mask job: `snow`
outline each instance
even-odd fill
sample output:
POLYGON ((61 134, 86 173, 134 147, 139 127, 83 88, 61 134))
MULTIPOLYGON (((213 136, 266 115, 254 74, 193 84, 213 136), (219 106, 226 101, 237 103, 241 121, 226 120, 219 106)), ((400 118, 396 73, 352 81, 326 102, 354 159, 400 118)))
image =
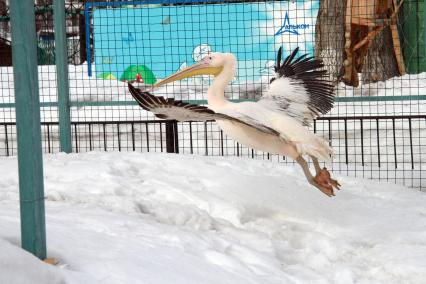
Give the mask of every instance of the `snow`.
POLYGON ((61 260, 58 266, 50 266, 37 261, 34 257, 19 249, 19 204, 17 162, 16 157, 0 158, 0 283, 263 283, 424 283, 426 276, 426 195, 422 192, 396 185, 346 177, 336 176, 344 187, 335 198, 329 198, 307 184, 300 169, 289 165, 241 158, 211 157, 150 153, 91 152, 83 154, 57 154, 45 156, 45 183, 48 256, 61 260))
POLYGON ((23 283, 21 284, 29 283, 30 279, 34 283, 42 283, 48 280, 52 283, 60 283, 65 278, 62 271, 52 266, 45 265, 39 261, 36 257, 25 251, 0 238, 0 283, 23 283), (25 271, 25 273, 21 272, 25 271))

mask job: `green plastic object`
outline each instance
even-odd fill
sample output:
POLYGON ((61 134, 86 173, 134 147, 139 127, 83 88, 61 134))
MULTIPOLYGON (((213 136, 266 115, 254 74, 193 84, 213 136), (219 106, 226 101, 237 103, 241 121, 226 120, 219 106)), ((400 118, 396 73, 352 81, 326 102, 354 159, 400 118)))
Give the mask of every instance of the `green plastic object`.
POLYGON ((402 6, 403 7, 402 16, 400 13, 399 18, 403 36, 401 37, 405 66, 406 64, 407 73, 412 74, 417 74, 426 71, 426 64, 425 27, 425 0, 405 0, 402 6))
POLYGON ((100 73, 102 74, 98 75, 98 78, 106 80, 114 80, 118 79, 113 75, 115 74, 109 73, 100 73))
POLYGON ((19 186, 21 222, 21 247, 41 259, 46 259, 46 239, 43 174, 43 166, 41 140, 41 129, 37 58, 37 46, 34 9, 34 0, 29 0, 10 1, 10 7, 12 34, 12 52, 16 109, 18 156, 19 186))
POLYGON ((121 76, 120 79, 122 81, 136 81, 141 80, 143 83, 151 85, 156 83, 157 80, 153 72, 147 66, 143 65, 132 65, 127 68, 121 76))

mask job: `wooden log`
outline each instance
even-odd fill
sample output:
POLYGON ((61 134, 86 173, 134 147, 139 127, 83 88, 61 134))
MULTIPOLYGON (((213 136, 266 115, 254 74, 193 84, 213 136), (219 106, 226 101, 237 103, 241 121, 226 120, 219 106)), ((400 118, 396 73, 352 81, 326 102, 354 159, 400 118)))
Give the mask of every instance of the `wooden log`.
POLYGON ((391 18, 391 23, 390 27, 392 35, 392 39, 393 43, 394 51, 400 75, 402 75, 406 74, 406 69, 403 57, 402 49, 401 48, 401 44, 399 36, 397 24, 398 22, 398 13, 404 1, 405 0, 401 0, 401 1, 398 6, 397 0, 392 0, 392 2, 394 13, 395 16, 391 18))
POLYGON ((392 36, 388 25, 383 31, 379 33, 374 37, 369 45, 368 51, 365 57, 361 72, 362 76, 363 83, 372 83, 380 81, 384 81, 395 76, 399 76, 399 72, 397 66, 396 58, 393 51, 392 44, 392 36))
POLYGON ((345 28, 345 49, 344 47, 346 57, 343 64, 344 68, 343 81, 347 84, 356 87, 359 85, 358 75, 354 65, 353 47, 352 32, 352 10, 353 12, 352 6, 353 2, 358 0, 347 0, 346 5, 345 28))
POLYGON ((350 22, 356 25, 371 26, 375 26, 376 13, 378 6, 379 2, 375 0, 371 1, 372 0, 352 0, 350 6, 348 2, 348 11, 350 8, 350 15, 351 13, 350 22))
POLYGON ((328 72, 329 79, 336 84, 340 81, 344 71, 343 64, 345 56, 344 52, 345 32, 344 28, 345 18, 346 0, 321 0, 316 24, 315 37, 315 56, 322 59, 328 72))

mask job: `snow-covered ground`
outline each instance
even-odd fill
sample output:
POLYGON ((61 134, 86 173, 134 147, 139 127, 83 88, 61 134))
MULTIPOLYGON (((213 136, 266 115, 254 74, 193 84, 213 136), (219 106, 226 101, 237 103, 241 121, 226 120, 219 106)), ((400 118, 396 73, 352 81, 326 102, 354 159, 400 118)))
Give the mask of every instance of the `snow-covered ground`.
POLYGON ((419 191, 390 184, 337 176, 343 187, 336 197, 329 198, 307 184, 300 169, 282 164, 246 159, 191 156, 187 155, 91 152, 86 154, 58 154, 45 156, 45 180, 48 250, 48 256, 59 259, 59 266, 46 265, 19 249, 19 215, 17 161, 15 157, 0 159, 0 283, 102 283, 340 283, 426 283, 426 194, 419 191))

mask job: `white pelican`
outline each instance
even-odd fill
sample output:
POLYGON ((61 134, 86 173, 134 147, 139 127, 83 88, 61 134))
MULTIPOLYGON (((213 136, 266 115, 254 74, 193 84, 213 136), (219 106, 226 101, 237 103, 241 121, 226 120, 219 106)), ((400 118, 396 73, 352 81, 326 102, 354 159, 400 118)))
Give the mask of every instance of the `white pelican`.
POLYGON ((327 141, 311 132, 307 128, 314 119, 321 114, 325 114, 332 108, 334 100, 333 87, 326 79, 326 71, 322 61, 306 55, 295 58, 299 48, 295 49, 281 64, 282 47, 278 52, 275 68, 275 78, 271 79, 269 88, 257 102, 246 102, 234 103, 227 100, 224 95, 225 86, 235 77, 237 62, 235 56, 229 53, 212 53, 199 62, 176 73, 157 83, 153 88, 178 80, 197 75, 215 75, 214 81, 207 91, 208 107, 190 104, 170 98, 166 99, 160 96, 154 96, 149 93, 136 88, 129 84, 129 90, 142 108, 152 112, 159 118, 183 121, 200 121, 215 120, 223 131, 229 136, 243 145, 269 153, 288 156, 295 160, 302 168, 308 182, 330 197, 334 195, 334 188, 339 189, 340 185, 337 181, 331 178, 330 174, 326 168, 321 169, 318 160, 329 161, 333 153, 327 141), (317 176, 313 176, 303 155, 311 156, 317 176))

